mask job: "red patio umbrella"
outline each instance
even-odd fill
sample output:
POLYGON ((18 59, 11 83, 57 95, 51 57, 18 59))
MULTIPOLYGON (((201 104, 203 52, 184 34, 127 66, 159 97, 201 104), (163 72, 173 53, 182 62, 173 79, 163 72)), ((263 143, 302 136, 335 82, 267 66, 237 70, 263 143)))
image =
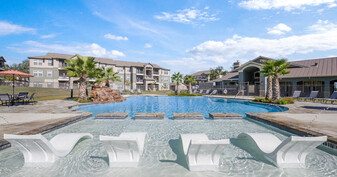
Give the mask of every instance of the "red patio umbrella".
POLYGON ((9 70, 7 71, 0 71, 0 76, 7 77, 13 77, 13 96, 14 94, 14 89, 15 85, 14 80, 15 77, 25 77, 23 78, 30 77, 34 77, 34 75, 28 74, 20 71, 14 70, 9 70))

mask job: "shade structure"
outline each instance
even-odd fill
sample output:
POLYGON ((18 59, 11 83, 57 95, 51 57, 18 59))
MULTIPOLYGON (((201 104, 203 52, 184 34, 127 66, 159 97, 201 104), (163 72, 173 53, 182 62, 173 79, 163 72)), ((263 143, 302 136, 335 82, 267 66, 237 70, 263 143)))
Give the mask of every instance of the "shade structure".
POLYGON ((0 72, 0 76, 7 77, 13 77, 13 96, 14 94, 14 89, 15 85, 14 81, 14 77, 34 77, 34 75, 28 74, 20 71, 14 70, 8 70, 6 71, 2 71, 0 72))

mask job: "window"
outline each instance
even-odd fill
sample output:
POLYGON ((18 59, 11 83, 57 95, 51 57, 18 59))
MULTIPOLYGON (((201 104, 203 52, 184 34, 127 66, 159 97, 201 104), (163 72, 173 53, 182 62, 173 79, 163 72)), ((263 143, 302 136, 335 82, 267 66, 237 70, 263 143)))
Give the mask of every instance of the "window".
POLYGON ((38 83, 38 87, 43 87, 43 84, 42 83, 38 83))
POLYGON ((101 68, 105 67, 105 64, 100 64, 99 67, 101 68))
POLYGON ((117 72, 123 72, 123 70, 124 72, 123 67, 117 67, 117 72))
POLYGON ((47 85, 48 88, 52 88, 52 84, 54 83, 48 82, 47 85))
POLYGON ((52 71, 47 71, 47 77, 52 77, 52 71))
POLYGON ((34 65, 38 65, 42 66, 42 60, 34 60, 34 65))
POLYGON ((168 71, 166 70, 164 70, 164 74, 168 74, 168 71))
POLYGON ((126 72, 131 72, 131 68, 130 67, 126 67, 126 72))
POLYGON ((106 68, 112 68, 112 65, 106 65, 106 68))
POLYGON ((48 66, 53 66, 53 60, 48 60, 48 66))
MULTIPOLYGON (((39 71, 35 70, 33 71, 33 75, 37 77, 38 75, 37 71, 38 72, 39 71)), ((34 82, 34 84, 35 84, 35 83, 34 82)))
POLYGON ((38 77, 43 77, 43 72, 42 71, 38 71, 38 77))

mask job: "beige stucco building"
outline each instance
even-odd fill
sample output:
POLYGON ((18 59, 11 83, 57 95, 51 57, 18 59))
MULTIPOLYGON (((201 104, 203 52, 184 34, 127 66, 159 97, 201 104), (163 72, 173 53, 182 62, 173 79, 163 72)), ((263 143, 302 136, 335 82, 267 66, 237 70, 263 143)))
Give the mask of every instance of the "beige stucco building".
MULTIPOLYGON (((116 60, 105 58, 96 57, 95 60, 97 62, 96 66, 98 67, 113 68, 113 72, 118 72, 121 82, 117 82, 111 83, 111 87, 115 89, 130 90, 130 89, 153 90, 169 90, 170 78, 170 70, 151 63, 133 62, 116 60)), ((71 84, 73 80, 74 87, 77 87, 77 78, 69 78, 66 71, 62 69, 68 64, 64 61, 75 56, 73 55, 62 54, 54 53, 48 53, 42 56, 38 56, 28 57, 30 61, 30 74, 36 76, 30 79, 30 87, 67 88, 71 87, 71 84)), ((93 79, 88 80, 93 83, 94 79, 93 79)))

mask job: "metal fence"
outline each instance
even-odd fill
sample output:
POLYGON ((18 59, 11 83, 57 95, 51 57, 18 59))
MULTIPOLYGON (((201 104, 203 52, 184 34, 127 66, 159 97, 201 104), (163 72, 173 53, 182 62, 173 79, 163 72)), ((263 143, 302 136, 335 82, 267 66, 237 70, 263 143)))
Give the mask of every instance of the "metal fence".
POLYGON ((198 90, 217 90, 217 94, 233 95, 248 96, 259 96, 262 94, 262 90, 264 90, 264 85, 260 84, 250 84, 247 82, 237 84, 229 85, 214 85, 213 83, 209 82, 207 83, 201 83, 197 86, 196 86, 198 90))
MULTIPOLYGON (((29 86, 29 82, 23 81, 14 81, 14 86, 17 87, 27 87, 29 86)), ((4 81, 0 80, 0 86, 11 86, 12 88, 13 84, 13 81, 4 81)))

